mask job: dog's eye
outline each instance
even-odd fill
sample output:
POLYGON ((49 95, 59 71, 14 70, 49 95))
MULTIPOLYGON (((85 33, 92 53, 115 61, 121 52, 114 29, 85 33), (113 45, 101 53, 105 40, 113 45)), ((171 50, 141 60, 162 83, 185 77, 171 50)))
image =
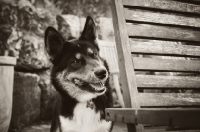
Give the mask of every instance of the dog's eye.
POLYGON ((73 64, 79 63, 80 61, 78 59, 74 58, 71 62, 73 64))
POLYGON ((71 60, 70 66, 73 68, 77 68, 81 67, 82 63, 81 59, 79 59, 75 58, 71 60))
POLYGON ((97 56, 97 53, 94 52, 93 55, 96 56, 97 56))
POLYGON ((91 57, 94 58, 98 55, 98 54, 94 52, 94 53, 91 54, 91 57))

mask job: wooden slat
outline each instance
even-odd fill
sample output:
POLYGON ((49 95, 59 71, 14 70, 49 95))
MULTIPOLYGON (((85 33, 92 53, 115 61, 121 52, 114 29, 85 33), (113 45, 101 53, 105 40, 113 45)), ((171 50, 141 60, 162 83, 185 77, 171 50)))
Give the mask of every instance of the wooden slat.
POLYGON ((168 106, 172 107, 185 106, 200 106, 200 93, 139 93, 139 100, 141 107, 160 107, 160 106, 164 107, 168 106))
POLYGON ((191 41, 200 41, 200 31, 193 30, 189 29, 178 28, 174 27, 162 26, 158 25, 142 24, 127 24, 127 28, 129 36, 134 37, 141 37, 150 38, 165 39, 174 40, 191 41))
POLYGON ((140 88, 177 88, 182 89, 180 88, 195 89, 200 88, 200 77, 188 76, 166 76, 150 75, 136 75, 137 82, 137 86, 140 88))
POLYGON ((106 109, 106 120, 113 121, 129 123, 140 124, 148 124, 160 126, 160 125, 171 126, 176 126, 195 127, 200 127, 200 109, 194 108, 189 108, 181 109, 177 108, 161 109, 142 109, 118 108, 112 109, 114 108, 108 108, 110 109, 106 109))
MULTIPOLYGON (((177 128, 165 126, 157 126, 155 127, 147 127, 145 130, 145 132, 164 132, 168 131, 179 132, 200 132, 200 130, 197 129, 197 127, 192 127, 191 130, 187 130, 190 128, 186 127, 177 127, 179 128, 175 127, 177 128)), ((199 126, 198 128, 200 129, 199 126)))
POLYGON ((16 58, 12 57, 4 56, 0 56, 0 65, 11 65, 12 66, 16 65, 16 58))
POLYGON ((100 56, 104 58, 106 61, 107 59, 108 66, 109 64, 110 72, 111 73, 119 73, 119 71, 117 59, 117 55, 116 50, 115 43, 107 41, 102 41, 100 40, 98 44, 100 49, 100 56))
POLYGON ((134 69, 137 70, 142 70, 147 71, 145 70, 156 71, 169 71, 186 72, 200 72, 200 61, 194 60, 183 60, 165 59, 148 58, 134 57, 133 56, 134 69))
POLYGON ((195 13, 200 14, 200 7, 199 5, 189 4, 173 0, 138 0, 140 1, 136 0, 123 0, 123 5, 127 6, 142 7, 157 9, 168 10, 173 11, 184 12, 191 13, 195 13))
POLYGON ((118 55, 118 59, 120 74, 121 82, 123 90, 123 97, 124 99, 125 107, 129 108, 134 107, 138 108, 139 106, 139 104, 137 100, 138 94, 136 83, 136 79, 133 67, 132 66, 132 61, 130 48, 129 41, 127 33, 126 24, 124 16, 124 9, 122 4, 122 0, 111 0, 111 5, 113 5, 112 8, 113 24, 115 32, 115 36, 116 44, 118 55))
POLYGON ((132 53, 149 54, 167 55, 184 56, 186 57, 189 56, 199 57, 200 55, 200 46, 184 45, 186 43, 176 42, 166 41, 162 41, 156 40, 158 41, 153 40, 149 40, 145 42, 143 41, 139 41, 134 39, 130 39, 129 41, 131 46, 131 51, 132 53))
POLYGON ((149 11, 134 9, 131 10, 127 8, 125 8, 125 19, 127 20, 136 21, 145 22, 156 23, 163 24, 178 25, 187 26, 196 27, 200 27, 200 18, 198 17, 187 17, 182 15, 166 13, 157 12, 149 11))

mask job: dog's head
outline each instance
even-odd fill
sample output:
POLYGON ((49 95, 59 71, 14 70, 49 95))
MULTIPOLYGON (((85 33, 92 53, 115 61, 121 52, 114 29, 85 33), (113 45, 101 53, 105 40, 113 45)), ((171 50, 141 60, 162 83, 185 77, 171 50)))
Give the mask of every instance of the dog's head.
POLYGON ((106 67, 105 68, 105 63, 103 59, 99 55, 99 49, 96 38, 96 29, 94 21, 91 17, 87 17, 84 29, 79 39, 71 40, 66 42, 61 35, 52 27, 48 27, 45 33, 45 46, 48 53, 53 64, 52 73, 51 78, 52 76, 52 81, 56 88, 60 92, 64 92, 66 93, 80 102, 84 102, 96 97, 102 95, 106 92, 105 82, 107 81, 108 77, 108 71, 106 67))

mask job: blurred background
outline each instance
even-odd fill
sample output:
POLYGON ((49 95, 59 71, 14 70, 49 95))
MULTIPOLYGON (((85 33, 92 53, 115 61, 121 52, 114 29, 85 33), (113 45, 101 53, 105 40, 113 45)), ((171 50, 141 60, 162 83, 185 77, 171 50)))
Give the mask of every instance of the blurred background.
POLYGON ((120 87, 118 80, 118 72, 119 74, 114 38, 114 34, 111 16, 110 0, 0 0, 0 56, 11 56, 17 58, 17 63, 14 69, 13 103, 11 121, 9 129, 10 132, 17 132, 33 124, 48 122, 52 119, 52 110, 54 99, 55 91, 50 82, 50 71, 51 65, 45 53, 44 46, 44 32, 48 25, 55 28, 64 36, 66 40, 70 37, 78 38, 84 26, 86 16, 92 16, 96 23, 98 31, 99 45, 101 50, 100 53, 108 62, 111 72, 111 83, 113 87, 113 95, 115 102, 114 107, 123 107, 123 102, 120 87))

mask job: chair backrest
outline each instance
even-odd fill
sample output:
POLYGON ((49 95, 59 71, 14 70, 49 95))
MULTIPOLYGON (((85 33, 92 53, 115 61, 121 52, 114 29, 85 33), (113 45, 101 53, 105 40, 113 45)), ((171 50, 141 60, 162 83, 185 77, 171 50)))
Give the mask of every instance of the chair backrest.
POLYGON ((107 61, 111 75, 113 72, 114 74, 119 73, 119 69, 118 65, 117 56, 115 43, 110 41, 105 41, 99 40, 98 42, 100 43, 98 43, 100 50, 100 56, 104 58, 107 61))
POLYGON ((192 0, 185 2, 173 0, 112 0, 113 23, 115 31, 115 36, 119 62, 120 76, 123 90, 123 94, 126 108, 137 108, 142 107, 146 108, 153 107, 200 107, 200 94, 198 94, 200 90, 200 48, 200 3, 192 0), (153 89, 158 89, 162 92, 156 93, 153 92, 153 89), (145 89, 152 90, 150 93, 140 92, 147 90, 145 89))

